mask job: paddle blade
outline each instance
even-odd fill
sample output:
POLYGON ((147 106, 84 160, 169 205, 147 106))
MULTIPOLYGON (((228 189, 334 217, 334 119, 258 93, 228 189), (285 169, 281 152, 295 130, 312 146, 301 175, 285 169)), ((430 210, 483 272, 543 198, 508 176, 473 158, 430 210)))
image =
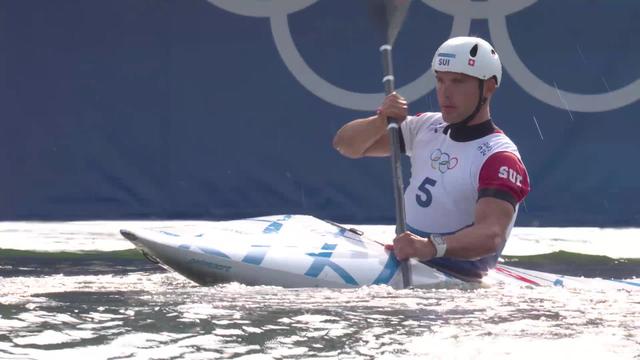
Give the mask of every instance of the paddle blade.
POLYGON ((411 3, 411 0, 367 0, 370 15, 374 25, 381 37, 381 40, 386 44, 393 44, 404 21, 411 3))

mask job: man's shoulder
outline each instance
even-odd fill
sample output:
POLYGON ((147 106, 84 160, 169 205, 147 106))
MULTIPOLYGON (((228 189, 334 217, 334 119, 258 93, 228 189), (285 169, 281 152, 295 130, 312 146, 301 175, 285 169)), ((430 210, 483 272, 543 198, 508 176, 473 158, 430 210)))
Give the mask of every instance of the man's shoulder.
POLYGON ((418 113, 414 115, 410 116, 406 119, 407 125, 408 125, 415 130, 426 128, 433 126, 437 126, 444 123, 441 113, 437 112, 425 112, 421 113, 418 113))
POLYGON ((409 117, 420 121, 443 121, 442 118, 442 113, 438 112, 421 112, 409 117))
POLYGON ((499 128, 496 127, 494 131, 490 134, 483 138, 485 139, 485 140, 495 144, 500 144, 504 146, 511 146, 516 147, 515 143, 504 131, 499 128))
POLYGON ((519 157, 520 155, 517 147, 515 143, 505 134, 501 131, 498 130, 491 134, 479 139, 475 143, 475 148, 482 158, 486 159, 492 155, 499 152, 509 152, 514 154, 519 157))

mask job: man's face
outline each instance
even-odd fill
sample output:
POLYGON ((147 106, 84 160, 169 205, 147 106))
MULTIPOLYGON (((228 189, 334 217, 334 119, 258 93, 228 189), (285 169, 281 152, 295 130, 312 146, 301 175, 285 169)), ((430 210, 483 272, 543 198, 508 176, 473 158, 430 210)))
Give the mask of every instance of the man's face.
POLYGON ((465 74, 450 72, 437 72, 436 77, 436 86, 438 102, 443 116, 444 121, 450 124, 454 124, 462 121, 473 112, 479 100, 479 79, 465 74))

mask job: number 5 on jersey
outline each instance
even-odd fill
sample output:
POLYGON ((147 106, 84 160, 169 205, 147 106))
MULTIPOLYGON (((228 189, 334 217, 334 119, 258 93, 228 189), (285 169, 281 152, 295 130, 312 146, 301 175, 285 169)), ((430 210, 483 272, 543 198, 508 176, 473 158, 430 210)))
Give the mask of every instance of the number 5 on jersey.
POLYGON ((418 187, 418 191, 421 193, 416 194, 416 201, 418 205, 425 208, 430 206, 432 202, 432 194, 429 187, 433 187, 436 185, 437 181, 431 178, 427 177, 422 182, 418 187))

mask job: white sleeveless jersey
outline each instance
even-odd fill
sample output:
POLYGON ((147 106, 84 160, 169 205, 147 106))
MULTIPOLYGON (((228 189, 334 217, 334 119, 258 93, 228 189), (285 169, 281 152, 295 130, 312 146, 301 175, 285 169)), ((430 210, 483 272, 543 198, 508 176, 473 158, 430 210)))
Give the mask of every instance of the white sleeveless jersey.
MULTIPOLYGON (((486 159, 494 153, 508 151, 520 158, 516 145, 505 135, 498 131, 481 138, 465 142, 456 142, 442 132, 446 125, 440 113, 425 113, 417 116, 410 116, 401 125, 406 153, 411 159, 411 178, 404 195, 407 225, 412 228, 427 233, 451 234, 473 224, 478 193, 480 171, 486 159)), ((515 215, 508 232, 514 224, 515 215)))

